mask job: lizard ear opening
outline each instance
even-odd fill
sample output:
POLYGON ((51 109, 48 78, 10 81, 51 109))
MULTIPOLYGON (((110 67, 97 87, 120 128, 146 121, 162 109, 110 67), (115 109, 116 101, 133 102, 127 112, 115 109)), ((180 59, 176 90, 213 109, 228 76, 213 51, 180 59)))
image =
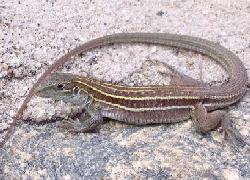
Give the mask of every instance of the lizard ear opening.
POLYGON ((64 86, 64 85, 60 83, 58 84, 57 85, 57 89, 59 90, 63 90, 64 86))
POLYGON ((75 95, 79 94, 80 90, 78 86, 75 86, 73 89, 73 94, 75 95))

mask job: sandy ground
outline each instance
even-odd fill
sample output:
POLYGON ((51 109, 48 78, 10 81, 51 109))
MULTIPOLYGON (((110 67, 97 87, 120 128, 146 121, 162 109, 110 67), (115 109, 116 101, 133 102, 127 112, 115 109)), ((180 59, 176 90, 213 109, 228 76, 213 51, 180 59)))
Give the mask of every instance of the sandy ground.
MULTIPOLYGON (((91 39, 110 34, 124 32, 164 32, 191 35, 217 42, 234 52, 242 60, 250 76, 250 2, 246 0, 235 1, 231 0, 197 1, 185 0, 155 1, 151 0, 141 1, 117 1, 95 0, 87 1, 47 0, 35 1, 31 0, 17 1, 10 1, 0 0, 0 110, 1 116, 0 129, 6 129, 29 90, 40 75, 44 72, 46 68, 69 50, 91 39)), ((250 163, 249 156, 243 151, 235 153, 221 141, 221 135, 216 131, 205 137, 193 132, 191 121, 171 126, 143 127, 135 127, 113 122, 105 124, 100 135, 84 135, 76 136, 66 135, 57 129, 56 123, 50 123, 38 124, 29 122, 49 122, 59 118, 66 118, 79 111, 79 108, 35 97, 24 114, 25 122, 18 126, 12 138, 5 147, 1 164, 3 176, 10 178, 17 175, 23 178, 39 178, 50 177, 54 179, 58 177, 67 178, 91 177, 95 179, 100 177, 109 178, 125 177, 130 178, 138 177, 145 178, 170 178, 201 177, 233 179, 242 178, 250 178, 250 163), (40 136, 48 138, 39 142, 44 147, 39 149, 36 141, 40 136), (58 164, 50 163, 46 160, 41 161, 45 154, 58 164), (60 153, 59 149, 65 148, 65 143, 69 146, 60 153), (67 158, 61 158, 63 152, 67 158), (85 151, 83 156, 79 151, 85 151), (71 154, 75 158, 68 158, 71 154), (51 167, 57 169, 52 172, 51 167), (100 158, 97 154, 103 154, 100 158), (105 156, 106 160, 101 159, 105 156)), ((203 81, 215 83, 223 82, 227 77, 224 71, 206 57, 191 52, 181 51, 178 55, 175 49, 151 45, 137 45, 122 44, 96 49, 86 54, 72 63, 66 64, 62 71, 97 78, 110 82, 130 85, 153 84, 166 84, 169 79, 160 75, 158 71, 165 68, 158 64, 151 65, 148 61, 165 62, 176 68, 181 72, 194 78, 199 79, 200 68, 203 73, 203 81)), ((246 95, 237 105, 231 107, 229 112, 241 134, 248 140, 250 135, 250 95, 248 91, 246 95)))

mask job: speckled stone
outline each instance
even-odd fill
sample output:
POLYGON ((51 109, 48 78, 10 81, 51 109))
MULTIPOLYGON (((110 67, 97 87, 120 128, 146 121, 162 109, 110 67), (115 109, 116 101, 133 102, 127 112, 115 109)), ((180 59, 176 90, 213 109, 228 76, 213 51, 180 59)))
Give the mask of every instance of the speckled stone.
MULTIPOLYGON (((102 126, 99 133, 83 134, 72 134, 58 127, 62 119, 71 118, 81 111, 78 107, 39 98, 33 98, 24 114, 22 122, 15 128, 15 132, 0 153, 0 179, 175 179, 250 179, 250 154, 248 148, 234 149, 223 139, 222 134, 217 130, 205 135, 196 133, 190 120, 186 122, 170 125, 149 126, 139 127, 111 121, 102 126)), ((194 1, 180 0, 158 1, 151 0, 139 1, 93 0, 89 1, 45 0, 39 1, 27 0, 23 1, 7 0, 2 0, 0 4, 0 109, 0 141, 4 134, 2 130, 6 129, 20 106, 28 91, 46 68, 64 54, 75 47, 91 39, 109 34, 121 32, 165 32, 191 35, 207 39, 219 43, 238 55, 250 74, 250 4, 248 0, 216 0, 206 1, 198 0, 194 1)), ((74 62, 65 65, 62 71, 88 76, 111 82, 130 85, 157 84, 169 84, 169 77, 161 75, 158 71, 167 73, 169 71, 158 62, 167 63, 179 71, 191 77, 215 84, 220 84, 228 77, 223 69, 206 57, 192 52, 151 45, 131 44, 123 44, 95 49, 76 58, 74 62)), ((245 97, 238 103, 228 108, 229 113, 239 131, 250 144, 250 95, 248 91, 245 97)))

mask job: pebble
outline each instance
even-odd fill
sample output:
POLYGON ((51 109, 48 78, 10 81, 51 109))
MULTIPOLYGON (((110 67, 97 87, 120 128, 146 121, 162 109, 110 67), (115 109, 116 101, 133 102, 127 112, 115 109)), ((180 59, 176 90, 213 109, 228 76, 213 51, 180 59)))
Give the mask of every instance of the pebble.
POLYGON ((8 64, 4 63, 0 63, 0 78, 2 78, 8 75, 8 70, 9 68, 8 64))
POLYGON ((15 57, 13 58, 11 58, 8 62, 8 64, 12 67, 16 68, 21 66, 22 64, 22 62, 19 58, 15 57))
POLYGON ((226 169, 224 170, 223 171, 223 176, 225 179, 226 180, 237 180, 241 179, 240 175, 237 169, 226 169))

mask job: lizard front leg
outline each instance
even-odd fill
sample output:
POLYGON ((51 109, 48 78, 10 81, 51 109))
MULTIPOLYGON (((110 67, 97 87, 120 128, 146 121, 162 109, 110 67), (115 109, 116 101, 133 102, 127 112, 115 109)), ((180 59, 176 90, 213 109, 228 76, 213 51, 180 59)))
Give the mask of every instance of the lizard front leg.
POLYGON ((239 132, 233 127, 232 122, 230 118, 227 114, 226 111, 220 110, 216 110, 208 113, 206 109, 202 103, 201 102, 196 104, 195 103, 194 109, 192 115, 192 119, 197 130, 198 131, 204 133, 208 132, 216 128, 217 128, 220 124, 222 128, 225 135, 225 138, 232 142, 234 145, 238 146, 245 146, 246 144, 243 139, 239 132))
POLYGON ((85 109, 85 112, 82 113, 78 119, 78 120, 73 119, 67 120, 63 120, 61 125, 59 126, 61 127, 67 129, 71 132, 93 132, 97 127, 98 126, 103 123, 103 117, 102 117, 99 109, 94 105, 92 100, 87 97, 84 97, 87 99, 83 99, 82 104, 83 109, 85 109))

